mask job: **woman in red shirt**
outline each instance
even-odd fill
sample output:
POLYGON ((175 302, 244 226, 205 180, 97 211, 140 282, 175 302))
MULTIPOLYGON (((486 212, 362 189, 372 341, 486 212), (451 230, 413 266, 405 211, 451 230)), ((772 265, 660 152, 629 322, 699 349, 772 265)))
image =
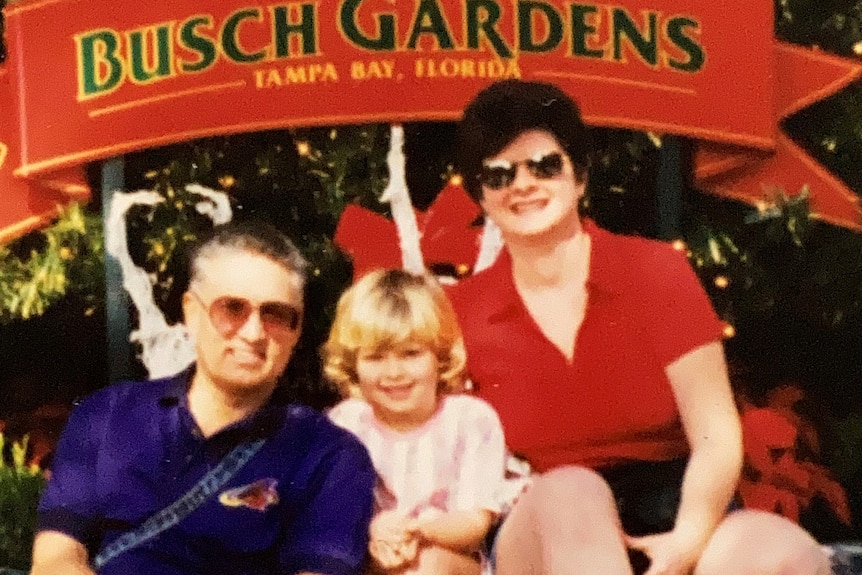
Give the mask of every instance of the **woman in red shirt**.
POLYGON ((647 575, 828 574, 828 559, 809 535, 792 523, 774 514, 740 510, 728 513, 742 465, 741 427, 728 380, 721 339, 721 325, 685 257, 661 242, 612 234, 581 218, 578 207, 587 185, 590 144, 576 104, 554 85, 508 79, 486 88, 470 103, 459 126, 459 168, 468 191, 500 230, 506 248, 492 267, 456 285, 450 292, 464 331, 470 375, 478 393, 499 411, 510 448, 541 473, 501 525, 495 544, 498 574, 623 574, 646 568, 647 575))

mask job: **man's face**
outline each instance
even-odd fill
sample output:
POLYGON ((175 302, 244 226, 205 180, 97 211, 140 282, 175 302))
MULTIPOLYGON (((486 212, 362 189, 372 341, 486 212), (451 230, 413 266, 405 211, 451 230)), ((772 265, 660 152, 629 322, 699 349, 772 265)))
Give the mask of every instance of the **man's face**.
POLYGON ((226 248, 199 262, 201 274, 183 297, 183 308, 187 327, 195 340, 198 374, 204 383, 213 385, 226 394, 239 396, 250 394, 270 393, 287 365, 300 335, 303 298, 299 276, 268 257, 235 249, 226 248))
POLYGON ((580 230, 578 203, 585 190, 585 182, 578 178, 571 161, 553 135, 545 130, 530 130, 521 134, 498 154, 484 161, 486 179, 483 183, 481 205, 486 213, 498 226, 507 241, 522 239, 538 239, 554 235, 560 231, 580 230))

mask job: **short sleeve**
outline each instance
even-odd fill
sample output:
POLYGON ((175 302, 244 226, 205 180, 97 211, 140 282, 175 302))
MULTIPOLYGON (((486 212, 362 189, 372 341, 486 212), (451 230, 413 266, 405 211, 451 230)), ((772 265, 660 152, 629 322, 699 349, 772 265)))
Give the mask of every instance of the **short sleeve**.
POLYGON ((288 574, 306 572, 328 575, 357 575, 363 571, 368 543, 368 526, 372 513, 375 473, 367 452, 356 439, 342 432, 326 440, 337 442, 319 462, 308 480, 307 494, 301 504, 302 508, 294 521, 279 553, 281 572, 288 574))
POLYGON ((722 340, 723 324, 715 312, 707 294, 685 255, 666 244, 656 242, 651 257, 644 259, 643 275, 649 283, 643 286, 644 290, 639 300, 640 305, 644 305, 647 321, 645 328, 650 334, 650 338, 655 354, 661 363, 666 366, 687 353, 705 344, 722 340))
POLYGON ((51 475, 38 507, 37 531, 58 531, 86 544, 98 522, 97 512, 100 508, 97 484, 97 469, 100 440, 107 410, 100 399, 92 398, 80 405, 72 412, 58 442, 51 468, 51 475))
POLYGON ((462 451, 457 484, 453 489, 453 510, 487 509, 496 513, 500 512, 499 492, 503 483, 505 471, 506 451, 503 430, 498 416, 492 407, 481 399, 465 395, 457 397, 462 403, 462 421, 459 428, 465 443, 462 451))

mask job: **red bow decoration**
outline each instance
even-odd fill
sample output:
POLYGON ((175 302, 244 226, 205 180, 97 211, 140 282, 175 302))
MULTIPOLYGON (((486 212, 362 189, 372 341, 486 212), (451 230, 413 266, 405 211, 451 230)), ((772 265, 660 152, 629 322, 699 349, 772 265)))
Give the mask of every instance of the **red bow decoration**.
POLYGON ((774 150, 767 154, 758 154, 747 148, 708 141, 700 141, 695 152, 695 179, 699 188, 756 205, 774 203, 777 188, 794 197, 807 187, 810 192, 812 215, 822 220, 862 232, 862 205, 859 197, 839 179, 780 131, 782 121, 802 109, 833 94, 862 76, 862 66, 856 61, 831 55, 817 50, 776 42, 774 55, 776 68, 776 129, 774 150))
MULTIPOLYGON (((450 267, 458 278, 470 273, 478 255, 481 226, 474 225, 482 211, 460 184, 449 183, 437 196, 432 205, 424 212, 415 211, 421 236, 420 243, 426 268, 433 270, 442 266, 450 267)), ((344 211, 339 220, 333 241, 353 259, 354 280, 375 268, 397 268, 402 266, 398 232, 394 222, 382 215, 360 206, 350 205, 344 211)))
POLYGON ((794 405, 803 398, 803 392, 795 386, 782 386, 769 393, 766 407, 743 405, 742 416, 745 462, 745 469, 738 488, 744 507, 775 512, 795 521, 799 520, 800 512, 809 506, 814 497, 822 497, 840 521, 849 526, 851 522, 851 514, 846 494, 841 486, 831 475, 827 468, 814 462, 800 459, 797 452, 797 444, 814 454, 819 453, 819 443, 814 427, 793 409, 794 405))

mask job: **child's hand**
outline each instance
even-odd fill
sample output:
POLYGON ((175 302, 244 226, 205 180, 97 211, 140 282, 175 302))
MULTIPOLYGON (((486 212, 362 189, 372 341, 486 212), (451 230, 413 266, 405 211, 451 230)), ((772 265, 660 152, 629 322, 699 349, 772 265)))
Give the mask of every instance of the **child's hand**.
POLYGON ((375 516, 370 525, 369 530, 370 535, 369 552, 378 565, 385 570, 394 570, 412 563, 417 557, 419 540, 408 529, 409 519, 401 514, 390 511, 384 511, 375 516))

